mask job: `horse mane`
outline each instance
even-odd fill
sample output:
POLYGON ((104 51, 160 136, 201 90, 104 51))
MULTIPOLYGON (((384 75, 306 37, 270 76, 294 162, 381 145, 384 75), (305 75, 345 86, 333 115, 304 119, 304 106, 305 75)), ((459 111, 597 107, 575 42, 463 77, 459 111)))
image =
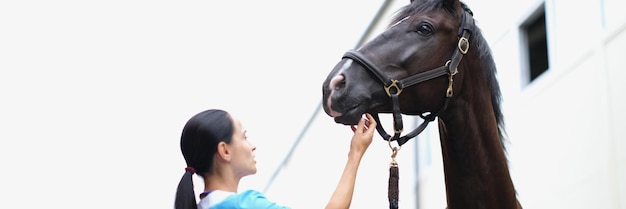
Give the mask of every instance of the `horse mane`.
MULTIPOLYGON (((499 136, 504 149, 507 136, 505 129, 504 118, 501 106, 502 100, 502 96, 499 83, 496 77, 497 71, 495 63, 489 46, 486 40, 483 36, 479 27, 474 24, 472 30, 471 42, 473 46, 477 46, 477 55, 481 62, 481 67, 485 76, 486 76, 491 92, 492 107, 493 109, 497 125, 499 136)), ((412 3, 401 8, 396 12, 389 26, 393 25, 407 17, 420 12, 441 9, 443 9, 460 20, 462 18, 457 15, 456 9, 446 6, 440 1, 422 1, 424 2, 412 3)), ((469 8, 464 2, 460 2, 463 9, 473 15, 472 11, 469 8)))
POLYGON ((474 26, 472 42, 477 46, 479 59, 482 61, 481 65, 483 72, 487 78, 491 92, 492 107, 493 109, 498 129, 499 136, 502 143, 503 148, 505 148, 505 143, 507 139, 504 121, 504 116, 502 112, 502 96, 500 86, 498 81, 496 77, 497 71, 495 63, 492 55, 491 50, 482 34, 480 30, 477 26, 474 26))

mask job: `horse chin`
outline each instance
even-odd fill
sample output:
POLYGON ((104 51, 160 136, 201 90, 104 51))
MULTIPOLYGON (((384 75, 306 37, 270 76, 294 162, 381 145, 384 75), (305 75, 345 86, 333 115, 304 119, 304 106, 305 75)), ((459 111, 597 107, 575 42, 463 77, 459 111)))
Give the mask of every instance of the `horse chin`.
POLYGON ((356 125, 362 117, 361 114, 345 114, 343 115, 338 117, 334 117, 334 121, 337 123, 345 125, 356 125))
POLYGON ((364 111, 359 109, 360 108, 354 108, 356 109, 352 109, 345 112, 339 116, 335 117, 333 117, 335 122, 340 124, 347 125, 357 125, 360 120, 365 112, 364 111))

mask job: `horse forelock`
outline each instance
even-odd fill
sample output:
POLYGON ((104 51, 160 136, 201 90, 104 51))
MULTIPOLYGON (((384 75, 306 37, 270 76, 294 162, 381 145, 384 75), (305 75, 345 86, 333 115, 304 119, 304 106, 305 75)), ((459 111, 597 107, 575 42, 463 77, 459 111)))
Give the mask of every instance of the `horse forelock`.
MULTIPOLYGON (((417 2, 412 2, 412 3, 400 8, 395 14, 391 21, 390 26, 396 24, 403 19, 409 16, 413 16, 413 15, 429 11, 440 10, 442 9, 447 12, 451 14, 457 18, 461 18, 456 15, 456 8, 450 7, 444 4, 443 1, 421 1, 417 2)), ((462 6, 465 4, 461 2, 462 6)))

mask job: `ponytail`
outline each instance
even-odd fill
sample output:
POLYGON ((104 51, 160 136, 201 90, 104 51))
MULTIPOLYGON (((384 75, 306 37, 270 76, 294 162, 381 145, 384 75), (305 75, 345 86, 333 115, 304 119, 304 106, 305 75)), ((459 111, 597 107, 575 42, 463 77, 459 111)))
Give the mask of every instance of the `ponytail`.
POLYGON ((196 173, 203 177, 213 168, 213 158, 217 150, 217 145, 221 142, 229 143, 233 135, 233 121, 228 112, 218 109, 209 109, 195 115, 189 119, 183 128, 181 136, 180 147, 187 166, 186 171, 179 183, 176 194, 175 203, 175 209, 197 209, 197 203, 194 189, 192 175, 196 173))
POLYGON ((197 209, 197 205, 195 197, 194 187, 192 178, 195 171, 192 167, 187 167, 185 173, 179 182, 176 194, 175 203, 175 209, 197 209))

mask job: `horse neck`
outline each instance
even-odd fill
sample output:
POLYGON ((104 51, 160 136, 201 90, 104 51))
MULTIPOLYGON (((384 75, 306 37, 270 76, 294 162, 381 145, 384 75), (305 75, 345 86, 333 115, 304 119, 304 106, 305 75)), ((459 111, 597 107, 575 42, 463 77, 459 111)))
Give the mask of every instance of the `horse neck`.
POLYGON ((448 204, 448 208, 518 208, 515 191, 509 174, 506 156, 501 142, 496 120, 491 101, 490 91, 482 72, 478 71, 478 75, 468 78, 466 73, 460 95, 452 99, 448 108, 439 118, 440 138, 441 142, 448 204))

